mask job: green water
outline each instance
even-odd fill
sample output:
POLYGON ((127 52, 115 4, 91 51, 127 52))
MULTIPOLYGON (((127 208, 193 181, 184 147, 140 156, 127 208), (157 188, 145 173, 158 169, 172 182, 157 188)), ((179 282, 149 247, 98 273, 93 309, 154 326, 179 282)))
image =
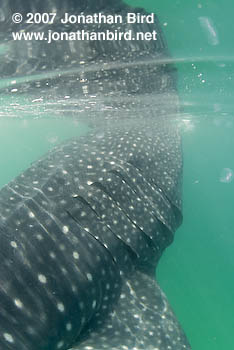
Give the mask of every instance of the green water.
MULTIPOLYGON (((157 271, 157 277, 186 333, 194 350, 209 350, 234 349, 233 325, 234 321, 234 260, 233 256, 234 244, 233 228, 234 224, 234 180, 230 182, 221 182, 223 168, 228 168, 234 171, 234 105, 233 101, 234 81, 234 49, 233 43, 234 23, 232 16, 234 7, 232 0, 218 1, 167 1, 156 2, 143 0, 139 1, 128 1, 135 6, 142 6, 157 13, 165 31, 172 56, 176 59, 179 75, 178 86, 182 110, 181 119, 181 126, 183 138, 184 166, 184 221, 182 227, 177 231, 174 243, 167 249, 160 262, 157 271), (199 18, 210 18, 218 37, 213 36, 201 26, 202 22, 199 18)), ((1 142, 0 155, 0 187, 26 168, 47 150, 66 138, 80 135, 88 129, 73 119, 50 118, 32 119, 29 114, 28 118, 13 119, 0 118, 0 138, 1 142)))
POLYGON ((177 232, 174 244, 168 249, 160 262, 157 275, 160 284, 166 293, 191 342, 193 349, 204 349, 208 350, 233 348, 234 343, 233 334, 234 315, 233 309, 234 281, 233 277, 234 265, 233 252, 234 242, 233 229, 234 225, 233 208, 233 202, 234 182, 228 183, 220 182, 220 171, 228 165, 233 167, 234 134, 234 126, 233 119, 231 126, 221 125, 217 126, 211 118, 208 120, 200 121, 194 130, 183 135, 184 162, 184 222, 182 226, 177 232))
POLYGON ((234 170, 234 105, 233 101, 234 81, 234 50, 233 41, 234 25, 233 16, 234 4, 232 0, 218 1, 165 1, 157 2, 145 1, 129 1, 130 4, 145 6, 150 11, 155 11, 163 24, 170 50, 174 58, 178 58, 179 79, 178 83, 181 105, 187 120, 183 134, 184 170, 184 222, 181 228, 177 231, 174 243, 169 247, 159 263, 157 277, 184 328, 194 350, 209 350, 234 349, 233 327, 234 323, 234 260, 233 256, 234 244, 233 228, 234 224, 234 182, 220 182, 222 169, 227 168, 234 170), (209 18, 215 29, 217 37, 213 36, 201 26, 201 17, 209 18))
POLYGON ((69 138, 74 137, 78 137, 86 133, 88 129, 87 126, 70 118, 58 119, 46 118, 36 119, 28 117, 21 118, 0 118, 0 140, 1 144, 0 151, 0 188, 7 183, 21 172, 28 168, 33 161, 35 161, 56 145, 69 138))

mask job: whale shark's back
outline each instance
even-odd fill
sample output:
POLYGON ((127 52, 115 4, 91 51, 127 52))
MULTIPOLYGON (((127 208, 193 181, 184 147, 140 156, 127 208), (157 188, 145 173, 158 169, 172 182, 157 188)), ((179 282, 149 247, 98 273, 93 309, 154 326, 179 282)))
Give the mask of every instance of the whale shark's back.
POLYGON ((186 338, 154 276, 156 265, 165 248, 173 241, 174 233, 182 221, 181 185, 182 181, 182 162, 181 141, 177 126, 178 102, 176 87, 176 72, 173 66, 156 15, 154 24, 128 24, 125 19, 122 24, 82 24, 80 29, 97 32, 109 30, 116 31, 157 32, 157 41, 122 40, 106 41, 56 41, 49 44, 45 41, 10 41, 11 32, 21 30, 48 33, 48 30, 71 32, 77 27, 71 24, 61 25, 60 18, 66 12, 91 14, 98 12, 125 17, 128 12, 146 14, 142 9, 134 9, 125 5, 121 1, 51 0, 45 4, 37 0, 33 2, 2 0, 2 15, 6 19, 0 23, 0 28, 5 30, 5 38, 9 38, 8 47, 0 64, 0 74, 3 80, 4 92, 11 92, 12 87, 7 78, 14 79, 14 86, 22 96, 29 94, 30 98, 43 97, 44 104, 63 107, 63 113, 67 115, 75 109, 75 118, 89 123, 91 130, 88 134, 78 139, 72 139, 56 147, 15 179, 0 190, 0 315, 0 349, 15 350, 67 350, 71 345, 73 350, 142 350, 191 349, 186 338), (21 12, 24 16, 29 12, 57 12, 57 19, 53 25, 14 25, 8 20, 14 12, 21 12))

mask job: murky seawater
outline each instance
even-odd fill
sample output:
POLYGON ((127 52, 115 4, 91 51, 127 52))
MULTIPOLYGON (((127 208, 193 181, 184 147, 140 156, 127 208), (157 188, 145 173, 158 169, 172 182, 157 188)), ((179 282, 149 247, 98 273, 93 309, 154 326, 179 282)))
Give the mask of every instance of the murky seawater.
MULTIPOLYGON (((233 214, 234 202, 234 182, 233 178, 234 168, 234 105, 233 101, 234 79, 234 50, 231 44, 234 27, 231 14, 234 8, 233 3, 228 0, 223 2, 213 1, 188 2, 184 1, 153 3, 149 0, 144 3, 148 8, 157 12, 164 26, 169 46, 178 63, 180 100, 182 109, 181 120, 183 128, 184 176, 183 198, 184 202, 184 223, 177 232, 174 243, 167 250, 160 261, 157 273, 159 281, 169 298, 191 342, 192 348, 196 350, 213 350, 233 348, 234 344, 233 331, 234 282, 233 273, 234 263, 233 254, 234 240, 233 236, 234 218, 233 214)), ((139 6, 144 2, 136 1, 139 6)))

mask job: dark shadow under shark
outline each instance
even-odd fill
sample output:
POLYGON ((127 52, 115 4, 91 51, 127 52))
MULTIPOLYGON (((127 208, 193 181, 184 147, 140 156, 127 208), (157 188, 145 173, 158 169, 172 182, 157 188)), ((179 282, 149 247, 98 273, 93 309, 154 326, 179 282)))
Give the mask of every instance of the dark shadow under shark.
MULTIPOLYGON (((108 14, 134 12, 144 13, 142 9, 133 9, 117 1, 73 1, 52 0, 43 5, 39 0, 32 4, 21 1, 3 0, 1 25, 5 32, 8 48, 0 63, 0 71, 3 78, 14 78, 19 94, 39 94, 45 98, 58 98, 68 94, 79 101, 79 106, 90 107, 80 116, 92 126, 90 133, 78 139, 72 139, 56 147, 22 174, 0 190, 0 350, 11 350, 93 350, 171 350, 191 349, 189 344, 154 276, 157 263, 163 251, 173 240, 174 232, 182 222, 181 201, 182 157, 180 138, 175 118, 178 112, 175 71, 168 62, 169 58, 166 45, 157 20, 155 24, 121 25, 122 31, 131 28, 133 32, 157 30, 158 38, 155 42, 120 41, 116 42, 56 42, 50 46, 43 42, 15 42, 6 37, 17 28, 6 20, 15 12, 52 12, 89 13, 100 12, 108 14), (26 77, 46 71, 43 77, 17 84, 18 77, 26 77), (51 71, 58 74, 48 78, 51 71), (82 70, 76 68, 82 63, 82 70)), ((49 27, 33 25, 25 30, 46 31, 49 27)), ((70 31, 70 27, 56 23, 53 29, 70 31)), ((84 28, 96 30, 101 29, 92 25, 84 28)), ((4 93, 11 92, 6 87, 4 93)))

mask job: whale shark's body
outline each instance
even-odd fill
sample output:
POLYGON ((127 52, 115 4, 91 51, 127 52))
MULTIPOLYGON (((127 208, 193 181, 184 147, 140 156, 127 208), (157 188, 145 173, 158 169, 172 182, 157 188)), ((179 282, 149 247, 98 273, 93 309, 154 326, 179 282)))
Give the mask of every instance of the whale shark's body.
MULTIPOLYGON (((57 61, 56 69, 74 68, 81 60, 84 67, 78 78, 73 72, 51 79, 49 85, 46 79, 40 79, 40 93, 56 91, 59 96, 65 91, 80 99, 79 103, 86 107, 91 102, 96 108, 83 114, 93 128, 88 134, 78 139, 72 139, 56 147, 27 170, 0 190, 0 350, 79 350, 144 350, 175 350, 190 349, 188 342, 163 293, 154 278, 155 268, 164 249, 172 242, 174 233, 182 221, 181 200, 182 161, 180 139, 174 117, 178 109, 174 70, 163 61, 168 54, 158 23, 151 25, 133 26, 134 31, 156 28, 159 35, 158 41, 139 43, 127 42, 63 43, 55 44, 44 60, 44 43, 21 43, 23 49, 19 51, 19 44, 12 42, 0 69, 2 77, 36 73, 46 69, 52 69, 57 61), (52 53, 56 48, 57 52, 63 52, 63 56, 55 60, 52 53), (36 48, 38 56, 33 57, 32 47, 36 48)), ((16 4, 9 0, 3 0, 3 11, 6 17, 14 12, 20 12, 62 10, 111 13, 137 12, 142 10, 131 9, 119 2, 97 1, 95 5, 88 1, 68 1, 66 8, 63 2, 56 0, 49 1, 44 9, 37 1, 25 8, 20 1, 16 4)), ((19 91, 37 91, 38 82, 18 86, 19 91)))

